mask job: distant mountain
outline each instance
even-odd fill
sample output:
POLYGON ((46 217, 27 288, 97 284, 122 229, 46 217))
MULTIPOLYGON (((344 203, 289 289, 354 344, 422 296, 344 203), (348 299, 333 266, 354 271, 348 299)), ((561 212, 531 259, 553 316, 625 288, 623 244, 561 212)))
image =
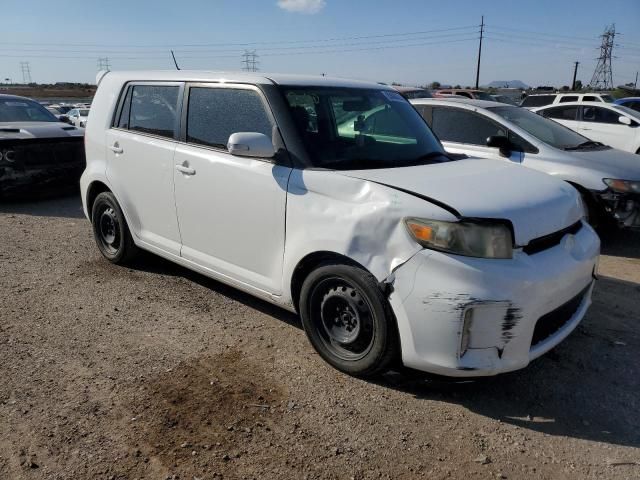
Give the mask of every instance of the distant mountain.
POLYGON ((488 84, 487 87, 492 88, 508 88, 527 89, 530 87, 520 80, 512 80, 510 81, 493 81, 488 84))

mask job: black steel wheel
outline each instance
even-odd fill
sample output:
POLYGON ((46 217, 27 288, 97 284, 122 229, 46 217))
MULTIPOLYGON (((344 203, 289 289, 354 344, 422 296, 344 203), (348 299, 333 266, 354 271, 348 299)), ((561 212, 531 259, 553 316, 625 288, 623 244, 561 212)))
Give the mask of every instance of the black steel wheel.
POLYGON ((315 349, 329 363, 340 370, 356 376, 372 376, 386 370, 397 353, 398 348, 397 331, 394 318, 386 298, 372 275, 360 268, 353 265, 323 265, 311 273, 305 280, 301 290, 300 311, 306 333, 315 349))
POLYGON ((93 203, 91 216, 95 241, 102 255, 110 261, 117 264, 123 264, 132 260, 138 252, 138 248, 135 246, 125 219, 121 209, 114 195, 110 192, 103 192, 98 195, 93 203))

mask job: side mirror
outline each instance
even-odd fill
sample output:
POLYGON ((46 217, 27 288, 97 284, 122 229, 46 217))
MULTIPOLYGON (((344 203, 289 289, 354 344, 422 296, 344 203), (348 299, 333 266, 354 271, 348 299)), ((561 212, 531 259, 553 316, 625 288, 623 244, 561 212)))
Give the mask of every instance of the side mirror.
POLYGON ((489 148, 490 147, 498 148, 502 156, 509 157, 511 153, 512 149, 512 145, 510 140, 506 136, 498 135, 487 137, 486 144, 489 148))
POLYGON ((227 145, 229 153, 236 156, 268 158, 272 158, 275 154, 275 150, 271 139, 262 133, 254 132, 238 132, 230 135, 227 145))
POLYGON ((633 123, 632 122, 630 118, 621 115, 618 119, 619 123, 629 126, 633 123))

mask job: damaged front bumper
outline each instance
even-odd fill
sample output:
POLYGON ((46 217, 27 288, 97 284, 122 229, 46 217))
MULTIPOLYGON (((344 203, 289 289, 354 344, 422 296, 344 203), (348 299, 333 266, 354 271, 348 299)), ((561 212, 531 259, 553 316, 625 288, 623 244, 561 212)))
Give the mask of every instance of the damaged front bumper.
POLYGON ((394 272, 393 291, 389 299, 397 319, 401 342, 403 363, 409 367, 442 375, 460 377, 493 375, 522 368, 566 338, 582 319, 590 304, 600 245, 599 239, 591 227, 585 225, 574 235, 566 235, 557 246, 529 255, 518 248, 510 260, 482 259, 449 255, 429 250, 422 250, 394 272))
POLYGON ((640 194, 628 193, 617 193, 610 190, 602 192, 595 192, 594 194, 606 213, 612 217, 620 227, 627 228, 640 228, 640 194))
POLYGON ((79 137, 22 139, 0 140, 0 195, 7 196, 19 193, 23 193, 53 185, 77 185, 81 175, 86 165, 83 138, 79 137))

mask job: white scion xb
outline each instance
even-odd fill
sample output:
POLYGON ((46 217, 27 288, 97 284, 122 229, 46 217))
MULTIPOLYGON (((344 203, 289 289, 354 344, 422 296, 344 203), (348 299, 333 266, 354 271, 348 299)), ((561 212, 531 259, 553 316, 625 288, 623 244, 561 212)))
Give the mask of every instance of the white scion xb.
POLYGON ((319 77, 180 71, 141 71, 101 73, 86 132, 87 167, 81 180, 83 204, 100 251, 110 262, 125 263, 141 248, 300 314, 311 344, 326 361, 352 375, 369 376, 388 369, 396 358, 409 367, 450 376, 490 375, 521 368, 563 340, 581 320, 590 304, 599 250, 599 238, 583 220, 582 204, 574 187, 545 174, 495 160, 452 160, 420 116, 398 92, 377 84, 319 77))

